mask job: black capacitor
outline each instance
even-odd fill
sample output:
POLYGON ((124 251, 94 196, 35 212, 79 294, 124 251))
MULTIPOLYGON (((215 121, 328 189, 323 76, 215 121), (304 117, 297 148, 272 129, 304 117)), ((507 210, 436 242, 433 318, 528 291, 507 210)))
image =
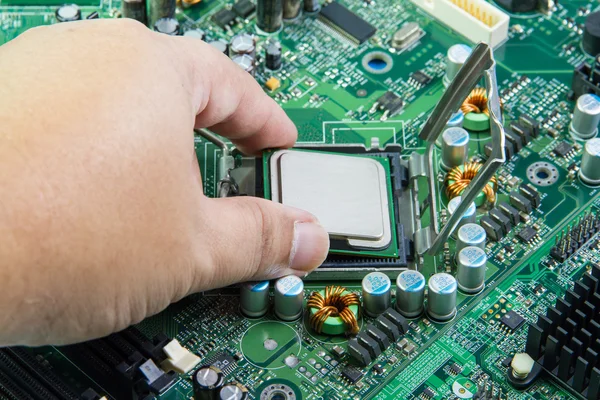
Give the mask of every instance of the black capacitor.
POLYGON ((218 400, 248 400, 248 389, 244 386, 238 383, 234 382, 233 383, 229 383, 223 386, 219 391, 218 400))
POLYGON ((76 21, 81 19, 81 11, 79 7, 75 4, 65 4, 57 9, 55 13, 56 18, 58 22, 69 22, 76 21))
POLYGON ((321 8, 321 4, 320 6, 319 0, 304 0, 304 11, 308 13, 318 13, 321 8))
POLYGON ((271 33, 280 30, 282 26, 283 10, 283 0, 258 0, 256 13, 257 17, 257 27, 264 32, 271 33))
POLYGON ((159 19, 164 18, 174 18, 175 14, 176 6, 176 0, 147 0, 147 17, 149 26, 153 26, 159 19))
POLYGON ((266 46, 265 53, 265 60, 266 68, 273 70, 277 70, 281 68, 282 60, 282 48, 280 42, 272 39, 268 41, 266 46))
POLYGON ((171 36, 175 36, 180 34, 180 26, 177 20, 173 18, 159 18, 154 25, 154 30, 158 32, 166 34, 171 36))
POLYGON ((121 4, 121 10, 123 18, 128 18, 136 20, 144 24, 148 23, 147 22, 147 18, 146 3, 144 0, 123 0, 121 4))
POLYGON ((297 18, 300 14, 301 8, 301 4, 302 0, 283 0, 283 19, 288 20, 293 20, 297 18))
POLYGON ((593 56, 597 56, 600 52, 600 11, 595 11, 597 12, 590 13, 586 18, 584 26, 584 31, 582 41, 582 46, 584 50, 589 54, 593 56))
POLYGON ((193 376, 193 382, 194 400, 212 400, 217 399, 218 394, 224 382, 224 376, 221 370, 216 367, 208 365, 205 365, 198 369, 193 376))

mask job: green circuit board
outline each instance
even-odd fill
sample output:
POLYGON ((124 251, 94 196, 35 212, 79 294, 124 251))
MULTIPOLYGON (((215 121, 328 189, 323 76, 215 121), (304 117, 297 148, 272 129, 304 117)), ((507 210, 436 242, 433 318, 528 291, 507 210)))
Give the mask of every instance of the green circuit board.
MULTIPOLYGON (((568 131, 575 102, 570 94, 574 68, 594 60, 580 48, 582 23, 598 6, 592 1, 564 0, 550 12, 505 13, 511 17, 507 42, 493 49, 505 127, 525 114, 540 122, 540 135, 505 162, 496 173, 498 183, 497 202, 508 202, 510 193, 526 182, 538 187, 542 204, 527 215, 500 241, 487 241, 488 260, 485 289, 477 295, 458 294, 456 317, 444 324, 424 316, 411 320, 402 344, 394 343, 367 367, 359 366, 346 351, 341 355, 334 351, 334 345, 346 350, 348 337, 319 335, 309 327, 306 315, 295 322, 281 322, 271 310, 260 319, 244 318, 239 309, 239 288, 231 287, 193 295, 139 324, 136 328, 149 339, 161 333, 178 340, 184 347, 201 357, 202 365, 226 360, 226 381, 237 381, 249 389, 249 398, 265 400, 300 399, 567 399, 584 397, 546 372, 525 390, 515 388, 507 378, 507 359, 525 350, 529 327, 600 259, 596 237, 589 238, 567 261, 557 261, 549 255, 556 239, 587 214, 600 215, 599 189, 582 184, 576 173, 585 143, 573 139, 568 131), (556 180, 543 187, 530 170, 543 162, 556 180), (512 331, 500 322, 503 316, 512 311, 524 318, 525 323, 512 331), (525 242, 517 236, 524 229, 534 230, 536 236, 525 242), (553 150, 563 142, 572 147, 564 157, 553 150), (349 368, 360 375, 354 382, 342 374, 349 368), (294 395, 275 390, 282 385, 292 389, 294 395), (267 349, 266 340, 275 340, 277 347, 267 349)), ((414 152, 425 153, 426 143, 417 135, 445 90, 443 82, 448 47, 458 43, 474 44, 407 0, 342 0, 338 1, 378 29, 374 36, 360 45, 353 44, 312 15, 304 14, 274 35, 282 44, 283 68, 274 72, 263 67, 263 47, 268 37, 258 35, 256 79, 261 85, 274 76, 281 87, 265 91, 281 105, 299 129, 299 143, 328 144, 361 144, 368 148, 399 144, 403 161, 414 152), (389 45, 393 34, 406 22, 416 22, 425 33, 414 45, 400 52, 389 45), (371 108, 389 90, 404 100, 402 111, 391 117, 371 108), (364 68, 364 61, 373 51, 386 53, 390 71, 379 73, 364 68), (429 78, 424 84, 414 78, 417 70, 429 78)), ((8 42, 31 27, 56 23, 55 13, 62 0, 0 0, 0 43, 8 42)), ((176 17, 183 31, 201 28, 209 39, 229 41, 240 32, 256 33, 255 15, 237 19, 227 30, 216 24, 214 14, 235 4, 229 0, 203 0, 195 6, 177 9, 176 17)), ((102 397, 122 399, 73 361, 63 348, 48 347, 23 350, 34 355, 41 368, 60 375, 75 394, 92 387, 102 397)), ((198 135, 194 140, 207 196, 216 196, 219 181, 217 165, 222 150, 198 135)), ((424 255, 418 267, 426 278, 437 272, 457 273, 449 255, 454 253, 454 239, 450 239, 447 248, 437 256, 424 255)), ((101 18, 120 18, 121 5, 119 0, 75 0, 84 17, 96 11, 101 18)), ((155 398, 174 400, 193 398, 191 373, 178 375, 172 384, 155 398)), ((360 280, 306 281, 305 297, 331 283, 361 294, 360 280)), ((483 159, 490 133, 470 132, 470 155, 483 159)), ((437 167, 440 151, 434 152, 441 223, 448 200, 444 192, 444 172, 437 167)), ((0 398, 38 398, 10 396, 10 387, 0 376, 0 398)), ((359 325, 364 328, 374 319, 361 315, 359 325)), ((477 209, 479 217, 489 210, 477 209)))

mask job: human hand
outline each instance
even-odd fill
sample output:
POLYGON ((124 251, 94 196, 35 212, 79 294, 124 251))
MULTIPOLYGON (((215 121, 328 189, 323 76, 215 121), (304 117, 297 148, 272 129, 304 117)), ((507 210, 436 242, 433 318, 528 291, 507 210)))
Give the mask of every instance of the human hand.
POLYGON ((159 311, 190 293, 243 281, 273 278, 289 274, 304 275, 322 263, 328 251, 328 235, 311 214, 257 198, 210 199, 205 197, 193 143, 193 128, 207 127, 227 137, 244 152, 258 155, 262 149, 293 146, 297 133, 291 121, 248 74, 210 46, 196 39, 158 34, 131 20, 103 20, 67 23, 33 29, 0 48, 0 192, 0 345, 62 344, 99 337, 121 329, 159 311))

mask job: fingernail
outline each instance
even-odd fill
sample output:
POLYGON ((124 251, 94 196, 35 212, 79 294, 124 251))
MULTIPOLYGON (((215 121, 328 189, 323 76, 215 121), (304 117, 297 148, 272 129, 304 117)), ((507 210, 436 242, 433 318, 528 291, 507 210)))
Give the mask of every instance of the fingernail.
POLYGON ((327 255, 329 248, 329 236, 325 229, 317 223, 300 222, 296 222, 294 226, 294 237, 292 246, 292 250, 290 254, 290 268, 296 270, 309 272, 321 265, 327 255))

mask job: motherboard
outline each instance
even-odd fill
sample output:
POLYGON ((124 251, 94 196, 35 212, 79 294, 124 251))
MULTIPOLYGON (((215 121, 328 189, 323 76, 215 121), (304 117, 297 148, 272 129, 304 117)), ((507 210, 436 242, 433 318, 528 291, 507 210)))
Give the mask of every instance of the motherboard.
POLYGON ((600 399, 600 141, 597 137, 600 111, 600 8, 596 2, 581 0, 188 0, 17 0, 0 0, 0 45, 35 26, 98 18, 133 18, 161 34, 190 36, 213 46, 254 77, 296 124, 300 136, 294 149, 269 149, 260 157, 249 157, 209 130, 196 130, 194 143, 207 197, 257 196, 315 213, 330 235, 331 250, 323 265, 303 279, 291 275, 272 282, 251 282, 192 295, 139 324, 105 338, 62 347, 0 349, 0 399, 222 399, 298 400, 321 399, 600 399))

